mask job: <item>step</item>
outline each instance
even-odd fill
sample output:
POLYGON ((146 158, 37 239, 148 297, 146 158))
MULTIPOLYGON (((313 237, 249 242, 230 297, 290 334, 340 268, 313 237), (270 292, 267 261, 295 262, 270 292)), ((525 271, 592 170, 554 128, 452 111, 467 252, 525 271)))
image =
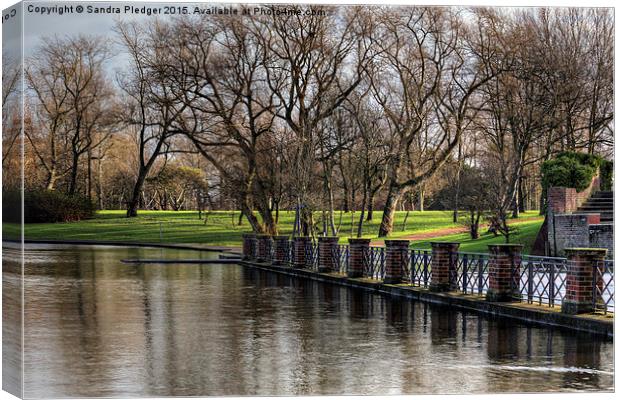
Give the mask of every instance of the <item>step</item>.
POLYGON ((613 198, 602 198, 592 197, 585 201, 590 202, 595 202, 608 203, 612 203, 614 202, 613 198))
POLYGON ((614 196, 613 191, 599 191, 592 194, 592 197, 601 198, 613 198, 614 196))
POLYGON ((613 211, 607 210, 595 210, 589 209, 585 210, 581 209, 579 209, 574 213, 577 214, 599 214, 601 218, 613 218, 613 211))
POLYGON ((577 209, 578 211, 597 212, 609 212, 609 213, 613 212, 614 208, 612 207, 589 206, 582 206, 577 209))
POLYGON ((577 208, 579 209, 577 210, 599 210, 612 211, 615 209, 611 206, 605 206, 591 205, 587 204, 577 208))
POLYGON ((581 205, 598 205, 613 206, 614 202, 612 201, 603 201, 589 199, 581 205))
POLYGON ((611 198, 605 198, 591 197, 587 199, 586 202, 598 202, 609 203, 613 203, 615 199, 611 198))

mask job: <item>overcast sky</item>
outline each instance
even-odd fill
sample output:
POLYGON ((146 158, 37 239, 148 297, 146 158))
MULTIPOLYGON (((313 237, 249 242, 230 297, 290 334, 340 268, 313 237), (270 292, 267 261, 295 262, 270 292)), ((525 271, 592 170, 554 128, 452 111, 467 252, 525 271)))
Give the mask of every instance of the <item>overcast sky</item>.
MULTIPOLYGON (((23 17, 24 53, 26 57, 32 55, 41 43, 41 39, 47 37, 83 34, 101 35, 108 38, 111 44, 114 40, 114 34, 112 29, 118 19, 129 20, 146 20, 163 17, 124 13, 124 7, 129 6, 159 8, 166 6, 181 6, 186 5, 192 8, 199 4, 202 8, 217 6, 230 6, 239 7, 239 4, 212 3, 140 2, 109 2, 105 1, 97 2, 28 1, 6 9, 3 15, 14 8, 19 16, 21 5, 23 9, 23 17), (99 14, 87 13, 88 5, 103 8, 110 6, 121 8, 121 14, 99 14), (60 15, 54 7, 61 8, 65 6, 73 6, 73 12, 60 15), (79 4, 85 9, 79 14, 76 8, 79 4), (51 8, 49 13, 45 12, 41 14, 41 9, 51 8)), ((5 19, 3 25, 3 53, 8 55, 15 59, 20 59, 20 34, 19 17, 5 19)), ((107 67, 111 70, 116 70, 124 67, 126 58, 122 55, 118 55, 121 50, 117 48, 117 55, 110 60, 107 67)), ((386 3, 402 3, 407 1, 399 0, 394 0, 386 3)), ((483 0, 479 0, 466 3, 489 3, 483 0)), ((346 0, 339 3, 351 3, 357 1, 346 0)), ((362 0, 358 2, 372 3, 374 1, 362 0)), ((545 5, 538 0, 537 5, 545 5)), ((598 0, 592 0, 595 4, 598 0)))
MULTIPOLYGON (((179 7, 187 6, 191 12, 195 6, 205 9, 215 7, 234 7, 240 10, 240 3, 170 2, 113 2, 103 1, 99 2, 63 1, 50 2, 46 1, 30 1, 5 9, 4 16, 14 7, 18 15, 23 7, 23 21, 24 55, 27 57, 34 54, 41 43, 42 38, 69 36, 81 34, 100 35, 109 39, 110 44, 114 44, 115 38, 113 28, 116 22, 121 19, 125 21, 135 20, 144 21, 156 18, 169 18, 165 15, 146 15, 138 13, 126 12, 125 6, 133 6, 139 9, 146 7, 163 10, 167 6, 179 7), (88 6, 105 9, 110 6, 120 9, 121 13, 89 13, 88 6), (66 7, 73 7, 71 11, 62 13, 58 11, 66 7), (77 9, 78 5, 82 7, 81 13, 77 9)), ((10 18, 3 23, 3 54, 10 54, 12 58, 19 58, 20 50, 20 33, 19 18, 10 18)), ((124 68, 127 59, 122 53, 122 49, 117 46, 115 55, 108 63, 108 68, 112 71, 124 68)))
MULTIPOLYGON (((117 20, 147 20, 155 17, 150 16, 131 14, 101 14, 87 13, 87 6, 106 7, 110 6, 119 7, 122 11, 126 5, 140 6, 147 5, 152 8, 165 6, 163 3, 95 2, 37 2, 23 2, 23 19, 24 55, 27 57, 33 54, 41 43, 42 38, 58 36, 71 36, 81 34, 99 35, 108 38, 111 44, 114 40, 113 28, 117 20), (65 6, 73 6, 73 13, 58 14, 57 9, 52 8, 50 13, 41 14, 40 8, 51 7, 63 8, 65 6), (76 8, 80 4, 85 10, 78 14, 76 8), (39 12, 33 7, 39 7, 39 12)), ((19 18, 3 22, 3 53, 19 57, 19 18)), ((122 67, 126 58, 118 54, 120 49, 116 48, 116 55, 108 62, 108 68, 115 70, 122 67)), ((16 5, 18 14, 20 6, 16 5)), ((165 3, 166 6, 172 3, 165 3)))

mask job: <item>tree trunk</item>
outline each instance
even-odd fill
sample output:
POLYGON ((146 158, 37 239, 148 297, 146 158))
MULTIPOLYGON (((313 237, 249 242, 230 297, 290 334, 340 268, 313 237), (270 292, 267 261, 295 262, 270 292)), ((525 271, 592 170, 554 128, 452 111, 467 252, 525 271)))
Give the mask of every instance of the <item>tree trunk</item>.
POLYGON ((79 162, 79 153, 75 152, 74 151, 72 159, 72 163, 70 179, 70 183, 69 187, 68 194, 71 195, 75 194, 77 183, 78 164, 79 162))
POLYGON ((360 217, 358 222, 357 233, 356 237, 359 238, 363 237, 362 236, 363 228, 364 217, 366 205, 369 189, 366 185, 363 191, 362 203, 360 209, 360 217))
POLYGON ((421 185, 419 189, 419 196, 418 200, 419 206, 419 211, 424 211, 424 185, 421 185))
POLYGON ((98 158, 97 163, 98 164, 97 171, 97 195, 99 207, 99 209, 103 209, 104 207, 103 199, 102 186, 103 177, 102 162, 102 157, 101 154, 98 158))
POLYGON ((453 223, 456 223, 458 220, 458 211, 460 194, 461 180, 461 170, 463 165, 462 154, 463 153, 462 148, 462 141, 459 141, 458 146, 457 166, 456 177, 456 187, 454 199, 453 204, 453 223))
POLYGON ((277 226, 269 209, 265 209, 259 206, 258 211, 263 221, 263 232, 267 234, 273 235, 277 235, 277 230, 278 232, 277 226))
POLYGON ((90 148, 87 152, 87 197, 91 202, 92 200, 92 156, 90 148))
POLYGON ((328 199, 328 203, 329 211, 328 209, 329 226, 331 230, 332 236, 337 236, 338 232, 335 225, 334 212, 334 198, 332 185, 331 181, 331 177, 332 173, 331 169, 326 166, 324 167, 325 171, 324 179, 325 189, 325 193, 328 199))
POLYGON ((526 195, 523 185, 524 187, 523 178, 521 177, 519 178, 518 189, 518 211, 521 213, 525 212, 526 204, 526 195))
POLYGON ((46 186, 46 190, 54 190, 57 179, 58 178, 57 173, 57 161, 56 157, 55 134, 55 128, 51 131, 50 138, 50 155, 51 159, 50 164, 50 169, 48 179, 46 186))
POLYGON ((245 215, 250 225, 255 233, 260 233, 264 232, 259 221, 250 208, 245 199, 244 198, 241 202, 241 206, 242 214, 245 215))
POLYGON ((323 210, 321 211, 322 227, 323 227, 322 234, 323 236, 327 236, 327 219, 326 214, 327 214, 325 210, 323 210))
POLYGON ((302 208, 300 213, 301 221, 301 232, 303 236, 314 236, 314 228, 313 230, 314 223, 313 216, 311 212, 309 212, 306 207, 302 208))
POLYGON ((310 228, 313 224, 312 215, 302 203, 301 198, 298 197, 297 202, 295 221, 293 236, 310 236, 310 228))
POLYGON ((264 233, 272 235, 276 235, 278 231, 276 221, 273 219, 272 208, 270 204, 270 199, 260 181, 255 182, 256 193, 253 197, 255 204, 260 215, 262 220, 262 226, 264 233))
POLYGON ((402 194, 402 190, 397 187, 391 182, 386 200, 383 212, 382 220, 379 228, 378 237, 385 237, 392 233, 393 229, 394 219, 394 215, 400 198, 402 194))
POLYGON ((343 210, 346 214, 350 211, 349 198, 349 189, 348 185, 343 173, 343 210))
POLYGON ((127 209, 126 217, 130 218, 131 217, 137 217, 138 210, 140 201, 142 187, 144 183, 146 176, 146 172, 144 168, 140 168, 140 170, 135 184, 132 193, 132 195, 128 204, 127 209))
POLYGON ((57 179, 57 168, 55 162, 53 162, 51 166, 50 171, 48 177, 48 181, 46 185, 46 189, 49 190, 54 190, 57 179))
POLYGON ((480 212, 475 212, 477 211, 474 210, 470 211, 470 235, 471 239, 478 239, 479 237, 479 226, 480 216, 481 216, 480 212))
POLYGON ((516 194, 513 199, 512 208, 512 218, 518 218, 519 216, 519 211, 520 207, 519 204, 518 197, 516 194))
POLYGON ((403 222, 402 229, 400 230, 404 232, 406 230, 408 217, 409 217, 410 211, 411 210, 407 209, 403 222))
POLYGON ((371 192, 369 198, 367 205, 367 214, 366 221, 370 222, 371 221, 373 220, 373 216, 374 198, 374 193, 371 192))
POLYGON ((546 192, 545 190, 541 190, 539 201, 539 215, 545 215, 546 213, 546 192))

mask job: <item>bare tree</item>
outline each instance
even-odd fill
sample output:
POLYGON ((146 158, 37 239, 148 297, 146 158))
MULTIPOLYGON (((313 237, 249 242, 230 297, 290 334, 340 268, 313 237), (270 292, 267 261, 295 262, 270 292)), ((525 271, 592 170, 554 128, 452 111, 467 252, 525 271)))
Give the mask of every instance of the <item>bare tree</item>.
POLYGON ((458 14, 448 9, 409 8, 397 13, 383 14, 381 27, 374 38, 374 43, 382 50, 376 61, 372 83, 374 97, 381 106, 390 126, 390 130, 395 142, 388 164, 388 191, 379 232, 380 237, 389 235, 393 228, 393 218, 398 202, 405 191, 424 184, 448 158, 459 142, 467 123, 467 116, 471 109, 470 102, 473 94, 487 78, 484 69, 480 68, 476 59, 470 61, 469 56, 477 56, 461 38, 463 22, 458 14), (415 168, 408 172, 407 165, 415 168))
POLYGON ((286 123, 297 138, 293 173, 297 200, 297 221, 295 234, 309 234, 311 215, 308 198, 311 185, 311 174, 317 143, 317 131, 321 121, 333 114, 361 82, 370 53, 367 40, 368 30, 372 24, 370 17, 363 8, 348 9, 346 14, 342 8, 330 7, 314 7, 322 12, 310 16, 300 15, 283 18, 262 18, 253 21, 266 62, 266 81, 276 102, 275 115, 286 123))
POLYGON ((385 185, 387 177, 387 167, 386 162, 391 151, 389 138, 384 133, 386 128, 382 120, 382 114, 380 108, 373 104, 368 89, 363 92, 357 93, 344 104, 350 118, 354 123, 356 141, 352 150, 353 156, 356 160, 354 170, 346 170, 347 174, 358 174, 362 171, 362 202, 360 206, 360 214, 357 226, 357 238, 362 236, 366 208, 367 210, 366 220, 371 222, 374 205, 374 198, 377 192, 385 185))
POLYGON ((7 53, 3 52, 2 57, 2 107, 3 117, 2 121, 3 135, 3 149, 2 159, 3 161, 3 166, 9 157, 13 163, 15 159, 14 151, 16 143, 19 143, 21 115, 19 108, 19 102, 15 101, 17 96, 21 91, 21 84, 22 66, 13 58, 7 53))
POLYGON ((179 128, 194 145, 198 152, 217 168, 220 174, 231 182, 236 182, 238 202, 242 211, 255 231, 277 234, 277 227, 271 212, 269 187, 271 177, 265 174, 259 159, 262 153, 268 154, 273 151, 273 141, 265 140, 273 132, 274 124, 273 101, 265 81, 265 56, 259 47, 257 35, 262 34, 251 30, 240 20, 203 18, 180 20, 172 26, 177 38, 173 43, 180 51, 175 51, 167 66, 169 76, 176 80, 176 86, 179 90, 178 95, 188 107, 188 111, 179 123, 179 128), (213 150, 224 148, 230 157, 222 158, 213 150), (262 222, 257 218, 252 211, 253 205, 257 206, 262 222))
POLYGON ((166 68, 161 62, 163 51, 162 45, 168 38, 169 32, 157 22, 146 27, 135 24, 119 23, 116 27, 117 33, 131 60, 131 68, 129 73, 119 76, 119 85, 125 94, 125 105, 124 120, 132 134, 136 138, 138 162, 135 182, 127 204, 127 217, 136 217, 138 210, 143 186, 156 161, 170 152, 172 138, 178 131, 174 130, 172 125, 186 108, 185 104, 177 100, 172 93, 171 83, 166 68))
POLYGON ((30 88, 35 92, 38 101, 35 106, 40 110, 36 114, 44 126, 48 144, 47 148, 41 148, 27 131, 27 137, 40 161, 48 174, 46 188, 55 189, 57 178, 68 173, 69 177, 67 185, 69 194, 76 193, 78 172, 81 157, 100 145, 109 137, 113 123, 111 119, 113 104, 111 100, 112 90, 104 76, 104 63, 109 56, 107 47, 101 38, 84 36, 46 39, 35 56, 30 61, 26 73, 30 88), (61 154, 68 154, 65 167, 60 165, 61 154))

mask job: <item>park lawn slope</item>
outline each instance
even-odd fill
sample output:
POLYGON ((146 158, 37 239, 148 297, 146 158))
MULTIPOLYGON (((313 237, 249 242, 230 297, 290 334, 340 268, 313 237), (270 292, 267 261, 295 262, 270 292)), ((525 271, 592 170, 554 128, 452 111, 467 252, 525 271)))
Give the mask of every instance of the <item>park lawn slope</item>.
MULTIPOLYGON (((125 217, 125 210, 98 211, 95 218, 78 222, 64 223, 25 224, 25 239, 34 239, 113 241, 131 243, 189 243, 228 246, 240 246, 242 233, 250 230, 247 221, 238 226, 239 212, 221 211, 208 213, 207 219, 198 219, 198 211, 140 211, 138 217, 129 219, 125 217)), ((452 211, 417 211, 409 213, 406 226, 403 225, 406 212, 397 212, 395 218, 395 228, 391 238, 397 238, 436 231, 463 226, 452 222, 452 211)), ((543 218, 535 211, 530 211, 521 215, 519 225, 524 225, 515 236, 515 241, 519 238, 529 243, 533 242, 543 218)), ((359 212, 351 213, 336 212, 336 223, 340 225, 341 243, 347 243, 347 238, 355 235, 359 212)), ((464 241, 464 247, 473 246, 478 249, 486 246, 486 242, 501 242, 502 238, 488 238, 485 234, 479 241, 469 241, 467 233, 437 237, 432 240, 453 240, 464 241)), ((286 211, 280 213, 280 234, 292 234, 295 213, 286 211)), ((363 237, 375 238, 380 222, 380 213, 376 213, 373 220, 364 224, 363 237)), ((15 239, 19 237, 20 225, 3 223, 3 238, 8 239, 15 239)), ((315 219, 320 220, 320 213, 316 213, 315 219)))
MULTIPOLYGON (((482 233, 479 238, 475 240, 471 239, 468 233, 455 234, 435 237, 420 241, 413 241, 411 247, 418 249, 431 249, 430 243, 434 241, 460 242, 459 250, 465 252, 488 253, 488 245, 499 244, 505 243, 505 238, 502 236, 496 236, 490 233, 486 233, 486 230, 482 229, 482 233)), ((523 253, 527 254, 531 253, 534 243, 544 219, 543 217, 535 219, 528 219, 521 221, 514 221, 509 224, 515 229, 510 236, 510 243, 523 244, 523 253)))

